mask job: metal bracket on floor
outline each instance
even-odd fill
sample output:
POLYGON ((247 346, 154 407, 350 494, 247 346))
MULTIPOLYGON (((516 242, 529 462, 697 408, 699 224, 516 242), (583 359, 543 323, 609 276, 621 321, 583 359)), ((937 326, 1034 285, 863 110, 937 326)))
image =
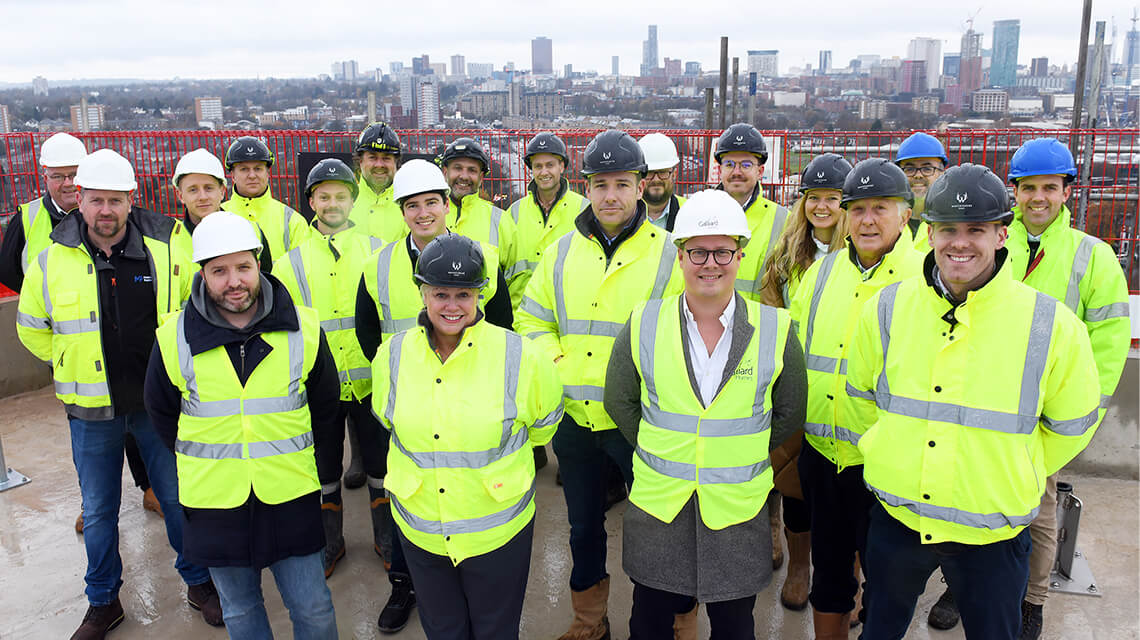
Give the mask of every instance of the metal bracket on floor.
POLYGON ((1097 585, 1085 556, 1077 546, 1077 540, 1082 507, 1081 501, 1073 493, 1072 485, 1064 482, 1057 482, 1058 504, 1058 532, 1057 553, 1053 569, 1050 576, 1050 591, 1064 593, 1100 597, 1102 593, 1097 585))
POLYGON ((6 466, 6 463, 4 458, 2 441, 0 441, 0 492, 5 491, 28 483, 32 480, 26 476, 6 466))

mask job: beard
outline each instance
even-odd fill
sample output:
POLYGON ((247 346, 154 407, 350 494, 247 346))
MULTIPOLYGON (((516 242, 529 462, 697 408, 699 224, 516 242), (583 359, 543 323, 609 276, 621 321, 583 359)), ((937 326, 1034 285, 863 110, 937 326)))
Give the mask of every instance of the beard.
POLYGON ((643 199, 649 204, 656 206, 662 205, 669 201, 672 194, 671 190, 660 187, 661 193, 658 195, 654 194, 648 186, 643 193, 643 199))
POLYGON ((257 301, 260 295, 260 279, 251 287, 240 286, 228 288, 218 293, 210 291, 210 297, 214 304, 221 309, 231 313, 242 313, 250 309, 257 301), (246 296, 237 301, 232 300, 227 296, 238 291, 245 292, 246 296))

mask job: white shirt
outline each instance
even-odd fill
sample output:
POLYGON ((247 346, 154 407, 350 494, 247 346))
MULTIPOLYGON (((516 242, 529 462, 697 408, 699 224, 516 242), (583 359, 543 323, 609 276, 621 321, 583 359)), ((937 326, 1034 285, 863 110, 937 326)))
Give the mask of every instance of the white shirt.
POLYGON ((818 239, 813 233, 811 237, 817 248, 814 258, 814 260, 819 260, 826 256, 830 251, 830 242, 824 242, 818 239))
POLYGON ((719 388, 728 359, 731 344, 732 326, 735 310, 735 294, 730 300, 719 320, 723 328, 721 335, 710 355, 701 335, 696 321, 687 304, 686 296, 682 295, 682 307, 686 320, 686 326, 689 338, 689 353, 695 379, 697 383, 703 403, 706 407, 713 401, 719 388))

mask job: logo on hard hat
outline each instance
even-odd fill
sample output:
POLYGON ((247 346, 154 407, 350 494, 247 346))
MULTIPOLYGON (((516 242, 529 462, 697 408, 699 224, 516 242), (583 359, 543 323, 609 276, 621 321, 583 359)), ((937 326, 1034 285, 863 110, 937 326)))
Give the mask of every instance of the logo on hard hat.
POLYGON ((461 263, 456 261, 452 263, 452 268, 457 271, 458 271, 462 268, 462 264, 461 263))
POLYGON ((603 152, 603 159, 608 160, 611 158, 611 153, 609 152, 603 152))
POLYGON ((719 226, 718 222, 720 222, 715 218, 707 218, 702 220, 697 223, 697 226, 703 228, 714 228, 719 226))
POLYGON ((738 143, 743 141, 743 136, 741 135, 739 135, 735 137, 736 142, 738 142, 738 143))
POLYGON ((251 153, 251 155, 254 151, 254 147, 250 146, 248 146, 247 149, 247 153, 251 153))
POLYGON ((821 171, 816 173, 817 178, 822 180, 825 176, 824 172, 821 171))
POLYGON ((455 151, 456 150, 464 150, 467 148, 466 144, 459 144, 454 146, 455 151))
POLYGON ((866 176, 860 179, 861 184, 867 185, 870 181, 870 176, 866 176))
POLYGON ((958 203, 964 203, 967 201, 968 197, 968 193, 957 193, 956 195, 956 199, 958 203))
POLYGON ((330 174, 334 174, 336 171, 336 167, 330 165, 328 168, 328 173, 330 174))
POLYGON ((546 142, 545 140, 540 140, 537 146, 541 147, 545 147, 547 143, 546 142))

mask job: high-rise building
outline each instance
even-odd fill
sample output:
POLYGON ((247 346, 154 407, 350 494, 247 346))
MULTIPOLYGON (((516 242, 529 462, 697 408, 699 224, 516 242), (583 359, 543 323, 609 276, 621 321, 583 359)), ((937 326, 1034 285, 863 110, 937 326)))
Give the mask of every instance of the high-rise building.
POLYGON ((926 74, 927 65, 925 60, 903 60, 900 68, 901 92, 913 94, 923 94, 928 92, 928 86, 926 74))
POLYGON ((441 79, 443 79, 447 74, 447 63, 432 63, 430 66, 431 74, 441 79))
POLYGON ((334 80, 346 81, 351 83, 356 81, 358 76, 358 64, 356 60, 347 60, 345 61, 337 61, 331 64, 331 74, 334 80))
POLYGON ((640 75, 644 77, 653 75, 654 70, 658 67, 657 63, 659 55, 657 25, 648 25, 648 37, 643 43, 643 55, 640 70, 640 75))
POLYGON ((431 66, 429 55, 426 53, 419 57, 413 57, 412 62, 412 71, 413 75, 426 75, 430 72, 431 66))
POLYGON ((494 65, 491 63, 467 63, 467 76, 473 80, 484 79, 492 77, 494 70, 494 65))
POLYGON ((573 69, 571 63, 567 63, 564 67, 564 78, 570 79, 573 74, 573 69))
POLYGON ((924 87, 914 92, 924 92, 938 85, 940 66, 942 61, 941 50, 941 41, 936 39, 924 37, 919 37, 911 40, 908 46, 907 59, 924 61, 926 82, 924 87))
POLYGON ((685 63, 685 76, 700 76, 702 72, 701 65, 700 61, 689 61, 685 63))
POLYGON ((549 38, 543 37, 537 37, 532 40, 532 73, 539 75, 549 75, 553 74, 552 42, 549 38))
POLYGON ((33 80, 33 96, 48 96, 49 88, 47 79, 41 76, 36 76, 33 80))
POLYGON ((666 78, 673 78, 680 77, 683 72, 683 62, 679 59, 673 59, 666 57, 664 60, 664 67, 666 78))
POLYGON ((819 75, 826 75, 832 68, 832 50, 819 50, 819 75))
POLYGON ((989 85, 1001 87, 1012 87, 1016 85, 1020 26, 1020 20, 1016 19, 994 21, 993 44, 989 75, 989 85))
POLYGON ((611 74, 615 76, 619 76, 620 74, 619 56, 614 55, 611 59, 611 74))
POLYGON ((399 77, 399 89, 400 101, 404 114, 409 114, 417 109, 418 76, 404 74, 399 77))
POLYGON ((11 133, 12 130, 8 105, 0 104, 0 133, 11 133))
POLYGON ((1135 8, 1131 19, 1132 25, 1131 30, 1126 33, 1125 43, 1122 60, 1126 79, 1125 82, 1126 86, 1131 86, 1132 82, 1140 77, 1140 30, 1137 29, 1137 23, 1140 18, 1140 14, 1135 8))
POLYGON ((972 110, 981 113, 1003 113, 1009 111, 1009 94, 1005 91, 998 89, 982 89, 972 93, 972 110))
POLYGON ((450 75, 455 76, 459 76, 461 77, 465 75, 466 69, 465 56, 456 54, 458 55, 452 55, 450 62, 451 71, 450 75))
POLYGON ((947 78, 952 78, 956 81, 960 73, 960 55, 957 53, 948 53, 943 56, 943 60, 942 64, 943 68, 943 76, 947 78))
POLYGON ((396 61, 394 62, 390 62, 389 66, 390 74, 394 76, 404 73, 404 66, 403 62, 396 61))
POLYGON ((77 131, 98 131, 103 130, 105 122, 105 107, 101 104, 86 104, 86 112, 82 109, 83 103, 79 105, 71 105, 70 109, 71 119, 71 129, 77 131))
POLYGON ((1040 57, 1031 59, 1030 77, 1048 77, 1049 73, 1049 61, 1048 57, 1040 57))
POLYGON ((763 78, 774 78, 778 77, 778 50, 750 50, 747 52, 748 58, 748 62, 747 71, 751 73, 757 73, 757 76, 763 78))
POLYGON ((982 42, 982 34, 970 28, 962 35, 960 54, 958 80, 958 85, 961 89, 963 97, 968 97, 970 93, 982 87, 982 63, 983 59, 982 42))
POLYGON ((440 123, 439 79, 429 75, 418 79, 417 96, 417 124, 419 128, 428 128, 440 123))
POLYGON ((220 97, 196 97, 194 101, 195 103, 195 113, 197 122, 208 121, 214 123, 214 127, 218 127, 222 124, 223 118, 223 109, 220 97))

